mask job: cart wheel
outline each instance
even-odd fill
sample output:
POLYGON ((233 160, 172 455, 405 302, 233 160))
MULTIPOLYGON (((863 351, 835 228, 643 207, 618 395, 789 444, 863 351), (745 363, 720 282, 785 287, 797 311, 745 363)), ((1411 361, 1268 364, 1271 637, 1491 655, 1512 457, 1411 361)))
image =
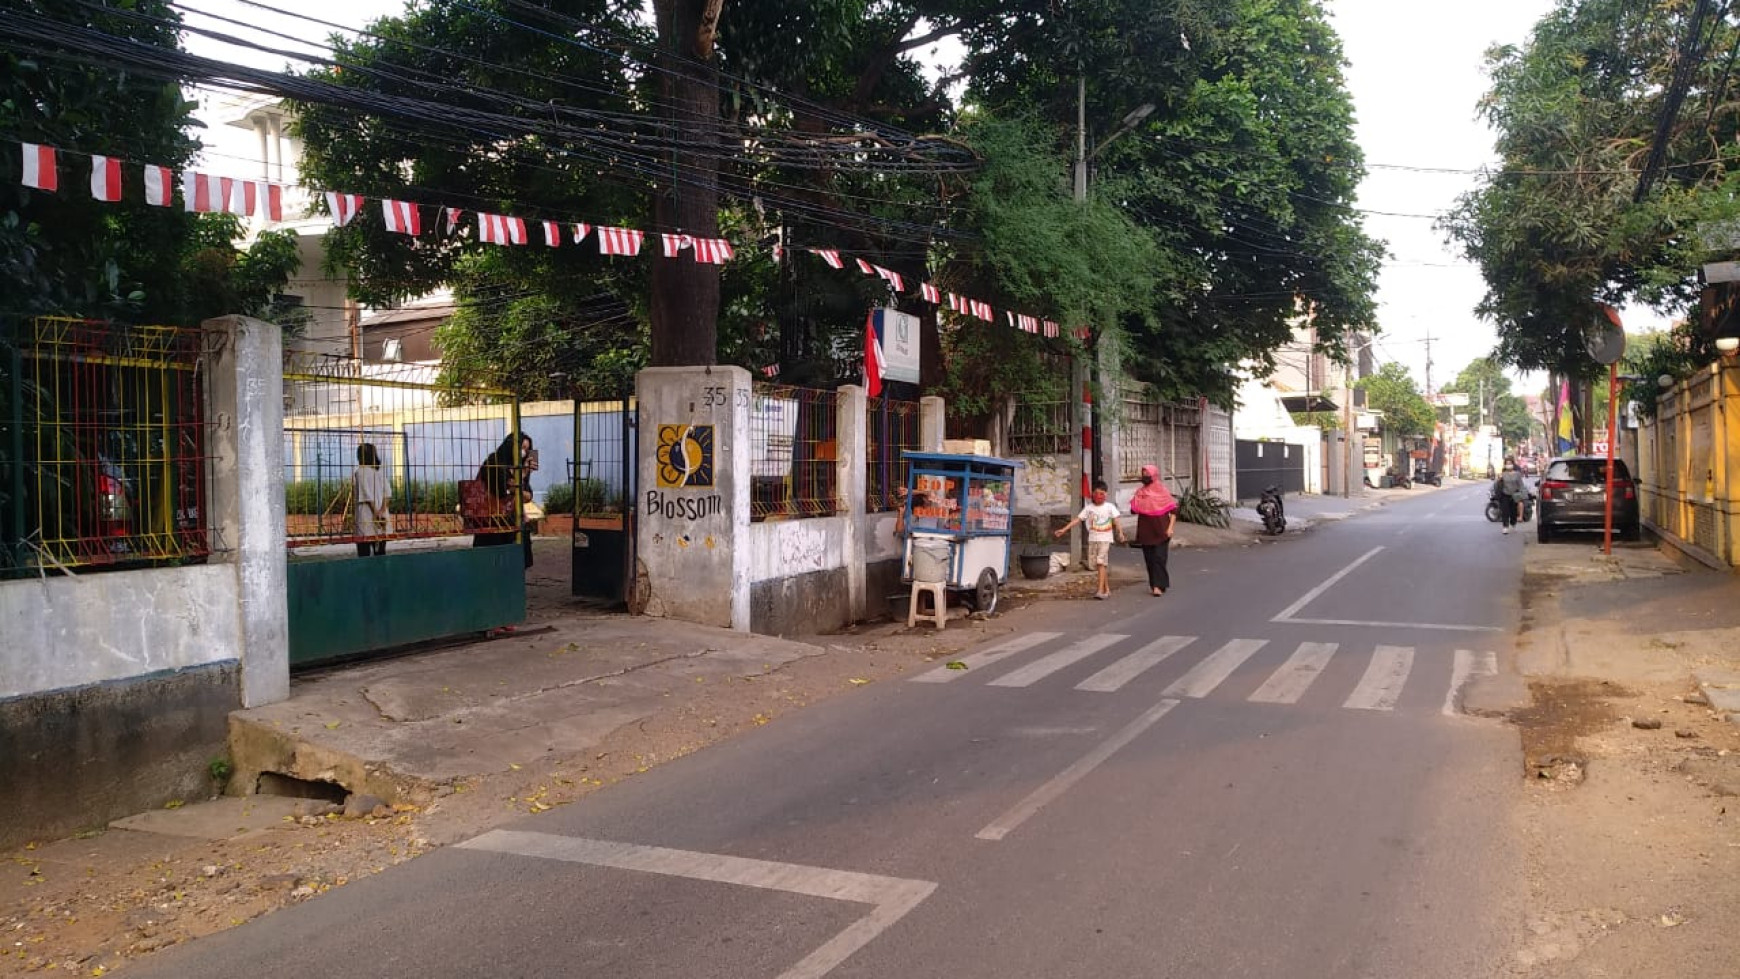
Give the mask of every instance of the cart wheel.
POLYGON ((971 595, 971 600, 976 612, 990 615, 996 610, 999 593, 999 581, 997 573, 992 568, 984 568, 978 578, 976 586, 971 595))

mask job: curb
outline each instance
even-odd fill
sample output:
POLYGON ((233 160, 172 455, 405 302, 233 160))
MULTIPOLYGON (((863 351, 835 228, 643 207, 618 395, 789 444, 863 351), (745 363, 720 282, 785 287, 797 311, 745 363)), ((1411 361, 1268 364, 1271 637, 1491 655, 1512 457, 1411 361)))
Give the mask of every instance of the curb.
POLYGON ((1700 691, 1712 709, 1724 713, 1731 723, 1740 724, 1740 670, 1720 669, 1705 669, 1697 671, 1694 675, 1700 691))

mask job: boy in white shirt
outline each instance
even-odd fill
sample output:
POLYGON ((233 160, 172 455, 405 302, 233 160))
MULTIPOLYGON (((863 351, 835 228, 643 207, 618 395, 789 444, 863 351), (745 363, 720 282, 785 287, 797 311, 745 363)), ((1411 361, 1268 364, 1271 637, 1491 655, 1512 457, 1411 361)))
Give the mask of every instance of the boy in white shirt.
POLYGON ((1079 523, 1085 523, 1087 528, 1087 564, 1098 570, 1098 588, 1096 598, 1102 600, 1110 598, 1109 575, 1109 556, 1112 543, 1123 540, 1123 533, 1117 522, 1119 512, 1116 506, 1107 501, 1107 485, 1102 481, 1095 481, 1092 490, 1092 503, 1084 507, 1079 514, 1054 533, 1060 539, 1079 523))

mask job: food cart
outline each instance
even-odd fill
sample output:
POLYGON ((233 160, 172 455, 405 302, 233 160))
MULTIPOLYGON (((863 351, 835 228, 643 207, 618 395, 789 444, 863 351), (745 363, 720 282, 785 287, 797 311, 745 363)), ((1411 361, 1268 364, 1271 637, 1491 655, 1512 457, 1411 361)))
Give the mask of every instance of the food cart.
POLYGON ((987 456, 908 452, 907 508, 904 519, 908 533, 903 564, 903 581, 943 582, 951 593, 960 593, 977 612, 994 612, 1001 585, 1007 580, 1015 486, 1014 473, 1020 462, 987 456))

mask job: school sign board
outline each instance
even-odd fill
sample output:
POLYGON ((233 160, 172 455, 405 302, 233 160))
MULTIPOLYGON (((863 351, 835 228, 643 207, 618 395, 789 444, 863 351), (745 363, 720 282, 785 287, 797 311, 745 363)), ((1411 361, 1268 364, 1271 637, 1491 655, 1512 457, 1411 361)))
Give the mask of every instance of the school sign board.
POLYGON ((875 328, 880 343, 884 367, 882 376, 884 380, 916 383, 920 382, 920 321, 918 317, 892 309, 878 308, 874 315, 875 328))

